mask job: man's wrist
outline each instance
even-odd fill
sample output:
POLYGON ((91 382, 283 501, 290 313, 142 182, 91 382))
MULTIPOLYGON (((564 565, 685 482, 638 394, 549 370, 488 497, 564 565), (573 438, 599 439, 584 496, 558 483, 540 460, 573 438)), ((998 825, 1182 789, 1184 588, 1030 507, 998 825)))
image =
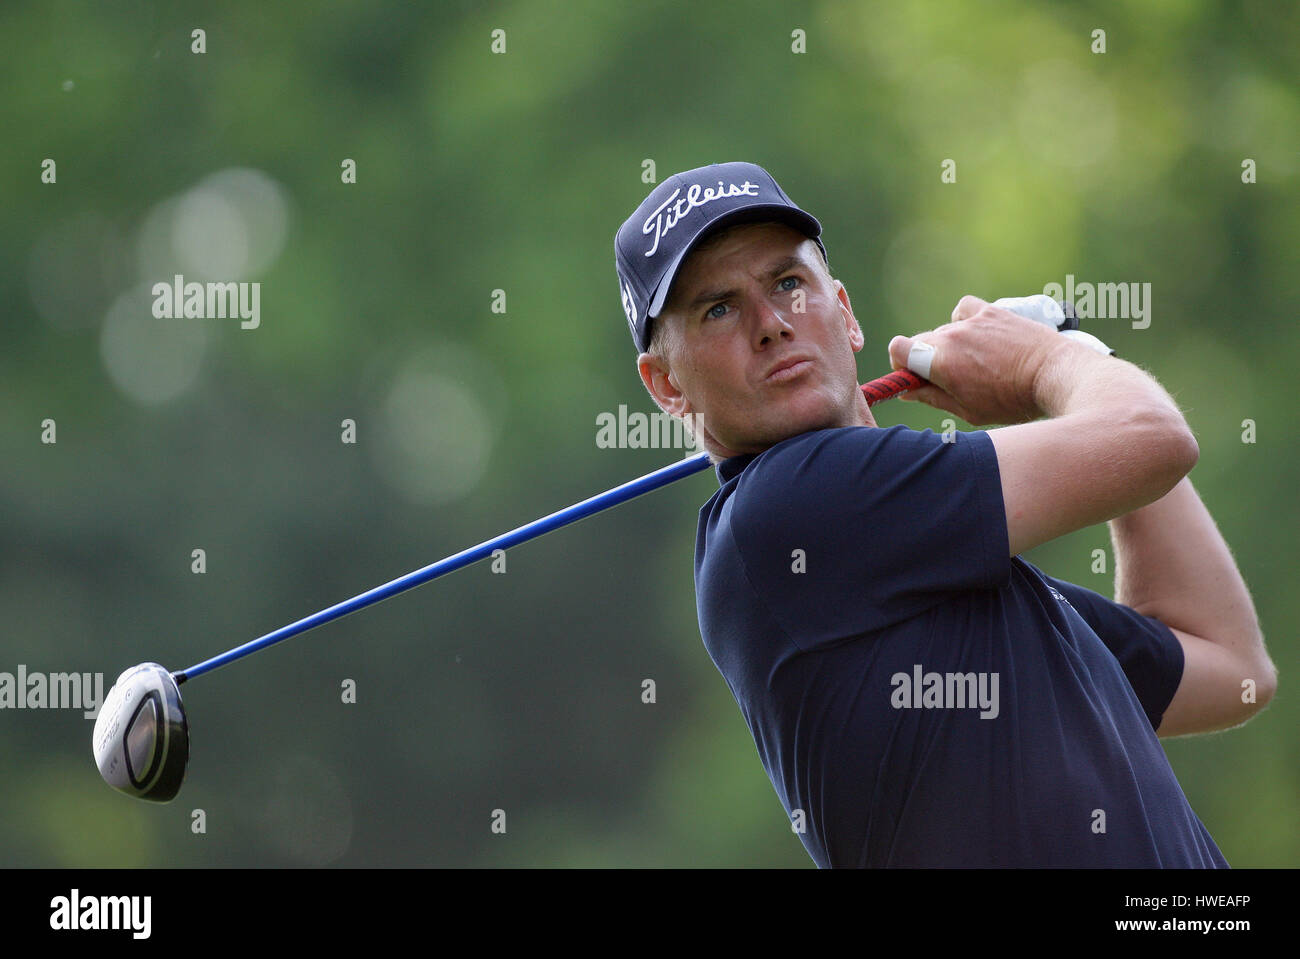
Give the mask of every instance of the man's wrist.
POLYGON ((1087 372, 1080 366, 1090 360, 1089 351, 1078 349, 1078 344, 1071 343, 1068 339, 1057 337, 1045 346, 1045 351, 1034 376, 1031 395, 1040 417, 1057 417, 1069 412, 1073 405, 1070 401, 1087 372))

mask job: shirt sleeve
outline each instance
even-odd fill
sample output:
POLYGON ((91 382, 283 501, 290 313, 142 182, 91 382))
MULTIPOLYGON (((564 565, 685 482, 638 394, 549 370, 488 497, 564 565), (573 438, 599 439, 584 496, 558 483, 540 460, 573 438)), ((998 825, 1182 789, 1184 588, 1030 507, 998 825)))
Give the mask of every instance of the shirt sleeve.
POLYGON ((741 474, 732 514, 732 532, 752 588, 799 648, 807 649, 851 639, 914 617, 962 591, 1003 587, 1010 579, 1009 543, 995 448, 985 431, 937 433, 898 426, 886 429, 857 427, 812 432, 769 448, 741 474))
POLYGON ((1181 682, 1185 659, 1181 643, 1166 624, 1154 618, 1142 615, 1130 607, 1114 602, 1089 589, 1048 576, 1039 571, 1045 581, 1061 593, 1093 630, 1118 661, 1144 709, 1153 730, 1157 729, 1181 682))

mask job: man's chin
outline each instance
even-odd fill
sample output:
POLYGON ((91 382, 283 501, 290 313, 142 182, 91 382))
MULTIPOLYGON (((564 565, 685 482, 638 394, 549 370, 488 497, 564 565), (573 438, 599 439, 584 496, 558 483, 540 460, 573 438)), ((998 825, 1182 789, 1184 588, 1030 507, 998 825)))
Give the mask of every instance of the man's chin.
POLYGON ((836 428, 852 424, 844 422, 843 412, 827 404, 818 405, 798 406, 781 411, 781 416, 765 417, 765 428, 734 437, 729 447, 746 453, 757 452, 790 438, 813 431, 836 428))
POLYGON ((850 425, 846 420, 847 412, 841 404, 818 392, 810 391, 806 394, 793 399, 782 413, 780 429, 785 433, 785 438, 807 432, 850 425))

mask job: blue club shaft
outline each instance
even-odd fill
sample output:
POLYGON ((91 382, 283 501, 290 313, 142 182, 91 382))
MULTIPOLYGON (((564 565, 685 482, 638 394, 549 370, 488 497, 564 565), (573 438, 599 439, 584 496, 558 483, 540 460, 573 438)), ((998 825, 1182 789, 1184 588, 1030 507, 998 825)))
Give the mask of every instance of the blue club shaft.
MULTIPOLYGON (((225 665, 257 651, 391 597, 490 556, 494 550, 509 548, 704 470, 710 466, 709 453, 702 451, 692 456, 556 512, 394 580, 172 675, 177 684, 225 665)), ((896 370, 859 387, 870 407, 901 392, 922 386, 926 381, 906 370, 896 370)), ((1073 317, 1073 307, 1062 304, 1066 317, 1073 317)))
POLYGON ((357 611, 488 557, 497 549, 506 549, 620 504, 708 468, 710 464, 708 453, 704 451, 570 506, 365 592, 172 675, 178 684, 299 634, 357 611))

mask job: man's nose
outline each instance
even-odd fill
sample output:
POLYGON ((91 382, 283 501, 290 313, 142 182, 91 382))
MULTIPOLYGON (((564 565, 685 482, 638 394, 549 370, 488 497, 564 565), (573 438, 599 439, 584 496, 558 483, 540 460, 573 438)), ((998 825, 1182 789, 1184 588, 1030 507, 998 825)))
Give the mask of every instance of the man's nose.
POLYGON ((787 317, 773 304, 765 299, 760 299, 755 304, 754 337, 756 345, 763 345, 780 338, 789 338, 793 336, 794 330, 787 317))

